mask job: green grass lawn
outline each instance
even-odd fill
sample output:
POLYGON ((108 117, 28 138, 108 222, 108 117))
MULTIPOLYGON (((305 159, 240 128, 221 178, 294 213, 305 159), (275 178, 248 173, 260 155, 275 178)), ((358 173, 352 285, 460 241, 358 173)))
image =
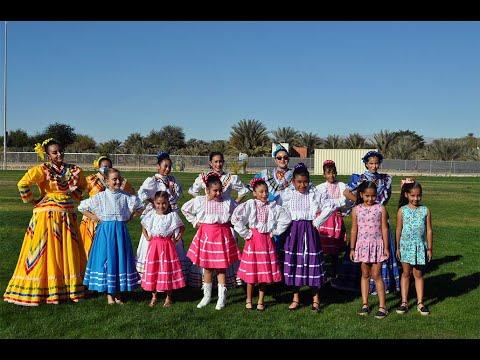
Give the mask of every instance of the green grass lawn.
MULTIPOLYGON (((200 290, 187 288, 175 292, 176 301, 173 307, 166 309, 159 306, 153 309, 147 307, 151 294, 138 289, 126 297, 127 303, 123 306, 108 306, 104 295, 89 298, 77 304, 43 305, 36 307, 23 307, 0 301, 0 338, 167 338, 171 339, 194 338, 287 338, 300 339, 325 338, 480 338, 480 332, 480 248, 479 244, 480 222, 480 178, 420 177, 424 190, 424 203, 432 212, 434 238, 434 253, 425 278, 426 292, 426 303, 432 314, 425 318, 415 311, 415 291, 411 288, 410 305, 413 309, 405 315, 397 315, 394 310, 399 304, 399 294, 387 294, 387 306, 392 310, 386 319, 378 320, 372 316, 360 317, 355 314, 361 304, 360 294, 341 292, 326 285, 321 291, 322 312, 312 313, 309 307, 311 298, 307 289, 301 291, 305 305, 295 313, 287 310, 291 298, 289 293, 284 292, 281 302, 276 303, 270 295, 266 297, 266 311, 262 312, 244 310, 245 296, 242 288, 227 291, 227 307, 221 311, 215 311, 216 289, 210 305, 203 309, 197 309, 196 304, 203 297, 200 290)), ((0 290, 3 294, 15 267, 25 231, 32 213, 31 205, 22 203, 16 186, 24 171, 0 172, 0 251, 2 255, 0 265, 0 290)), ((196 174, 179 173, 175 175, 184 188, 182 203, 190 198, 187 191, 196 174)), ((394 225, 400 178, 394 178, 393 194, 388 209, 394 225)), ((145 178, 152 174, 145 172, 129 172, 124 174, 137 190, 145 178)), ((139 218, 128 223, 135 250, 140 236, 139 218)), ((186 221, 185 246, 189 245, 195 232, 186 221)), ((371 296, 370 301, 376 310, 378 297, 371 296)), ((316 185, 324 180, 314 175, 311 179, 316 185)), ((349 232, 350 219, 345 221, 349 232)), ((245 180, 252 176, 241 176, 245 180)), ((346 177, 339 178, 346 182, 346 177)))

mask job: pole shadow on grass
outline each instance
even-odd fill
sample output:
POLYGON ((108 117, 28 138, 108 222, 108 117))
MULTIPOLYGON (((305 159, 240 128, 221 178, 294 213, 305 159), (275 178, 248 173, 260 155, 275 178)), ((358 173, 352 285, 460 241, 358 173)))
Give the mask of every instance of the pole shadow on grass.
POLYGON ((461 255, 449 255, 438 259, 434 259, 429 262, 426 266, 425 271, 425 273, 429 273, 438 270, 439 266, 443 264, 454 262, 458 261, 464 257, 461 255))
POLYGON ((480 284, 480 272, 475 272, 475 273, 455 279, 456 275, 455 273, 447 273, 425 278, 425 297, 426 299, 425 304, 430 306, 441 302, 448 298, 462 296, 478 288, 480 284))

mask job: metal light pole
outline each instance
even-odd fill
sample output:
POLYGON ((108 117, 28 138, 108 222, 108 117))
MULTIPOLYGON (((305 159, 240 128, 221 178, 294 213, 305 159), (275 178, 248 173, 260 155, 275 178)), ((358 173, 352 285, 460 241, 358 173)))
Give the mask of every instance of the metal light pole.
POLYGON ((3 112, 4 126, 4 133, 3 156, 3 170, 6 170, 6 160, 7 138, 7 124, 6 119, 7 105, 6 101, 7 101, 6 89, 7 79, 7 21, 5 21, 4 42, 4 82, 3 86, 4 98, 4 107, 3 112))

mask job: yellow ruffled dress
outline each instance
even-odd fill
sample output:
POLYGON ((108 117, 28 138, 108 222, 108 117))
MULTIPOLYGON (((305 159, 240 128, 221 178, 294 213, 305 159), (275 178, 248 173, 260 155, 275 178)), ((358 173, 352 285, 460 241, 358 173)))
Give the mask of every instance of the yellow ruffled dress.
MULTIPOLYGON (((85 252, 87 259, 91 248, 95 233, 97 223, 91 219, 83 215, 80 225, 80 236, 85 252)), ((101 174, 96 173, 86 177, 87 187, 87 191, 90 197, 91 197, 106 189, 106 185, 100 175, 101 174)), ((122 184, 121 189, 130 194, 135 196, 135 191, 129 182, 125 178, 122 184)))
POLYGON ((43 303, 56 303, 65 300, 77 301, 84 296, 84 288, 82 284, 86 263, 86 255, 79 237, 77 218, 74 201, 79 201, 86 186, 86 180, 80 167, 65 163, 60 169, 49 162, 30 168, 18 183, 18 187, 23 201, 29 202, 33 201, 32 185, 36 184, 41 192, 41 200, 33 207, 33 215, 28 226, 15 270, 4 294, 5 301, 21 305, 34 306, 43 303))

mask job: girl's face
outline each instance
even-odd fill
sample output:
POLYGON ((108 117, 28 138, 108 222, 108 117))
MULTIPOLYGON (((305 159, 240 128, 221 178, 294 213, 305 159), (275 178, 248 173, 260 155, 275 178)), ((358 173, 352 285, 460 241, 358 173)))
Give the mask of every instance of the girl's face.
POLYGON ((376 173, 380 165, 379 157, 373 156, 369 158, 368 157, 368 161, 365 165, 369 172, 372 173, 376 173))
POLYGON ((371 206, 375 204, 376 200, 376 193, 375 189, 371 188, 367 188, 365 191, 360 193, 360 195, 366 205, 371 206))
POLYGON ((52 163, 59 166, 63 163, 63 153, 60 149, 59 145, 57 144, 53 144, 48 146, 47 151, 48 157, 52 163))
POLYGON ((221 184, 215 183, 213 184, 211 184, 206 190, 208 200, 219 200, 222 194, 222 188, 221 184))
POLYGON ((284 151, 279 151, 275 156, 275 162, 278 168, 284 169, 288 168, 289 158, 288 153, 284 151))
POLYGON ((99 168, 103 168, 101 167, 108 168, 112 168, 112 163, 107 159, 103 159, 99 164, 99 168))
POLYGON ((216 155, 214 156, 213 156, 211 161, 209 163, 211 168, 214 172, 221 173, 223 170, 224 163, 224 159, 220 155, 216 155))
POLYGON ((414 188, 409 191, 405 193, 405 196, 408 200, 409 204, 415 207, 418 207, 420 204, 422 196, 422 193, 420 189, 418 188, 414 188))
POLYGON ((162 196, 160 196, 154 199, 154 205, 157 212, 157 213, 161 214, 165 214, 168 211, 169 205, 168 199, 162 196))
POLYGON ((165 176, 166 176, 171 173, 172 168, 172 164, 171 160, 165 159, 163 160, 162 160, 160 164, 157 165, 157 171, 160 175, 165 176))
POLYGON ((327 182, 332 183, 334 183, 336 179, 336 174, 334 170, 330 169, 326 169, 325 173, 324 171, 324 176, 327 182))
POLYGON ((254 198, 263 202, 267 202, 268 198, 268 189, 266 185, 260 184, 262 185, 257 185, 253 191, 253 194, 254 198))
POLYGON ((301 193, 305 193, 307 191, 309 184, 309 178, 305 175, 296 175, 292 181, 294 186, 297 191, 301 193))
POLYGON ((122 179, 119 173, 117 172, 109 173, 109 174, 107 178, 107 185, 109 189, 113 191, 120 190, 122 181, 122 179))

